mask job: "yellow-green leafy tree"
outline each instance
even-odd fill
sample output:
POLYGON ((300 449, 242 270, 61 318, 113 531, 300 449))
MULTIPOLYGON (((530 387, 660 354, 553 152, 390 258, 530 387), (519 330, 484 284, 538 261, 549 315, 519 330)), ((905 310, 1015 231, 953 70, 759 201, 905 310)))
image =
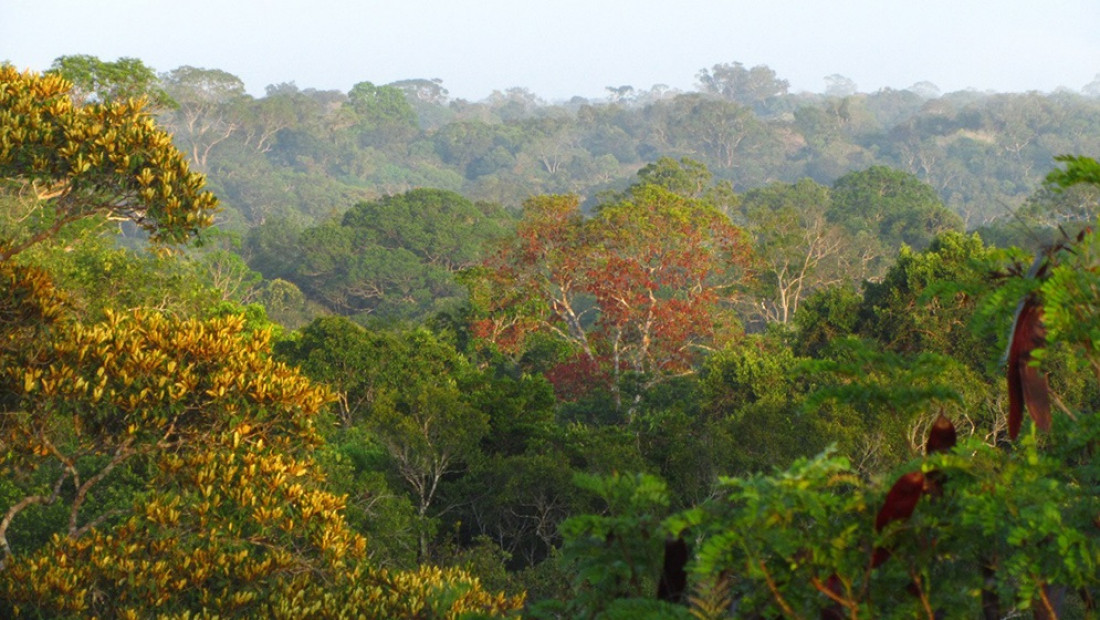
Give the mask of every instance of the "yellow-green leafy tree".
POLYGON ((49 346, 35 352, 35 361, 24 366, 9 354, 3 372, 19 400, 7 409, 1 435, 4 474, 27 484, 25 496, 5 507, 0 528, 5 563, 0 573, 0 608, 9 613, 54 617, 143 617, 199 611, 278 617, 325 617, 351 613, 384 616, 449 617, 463 610, 494 614, 519 607, 521 600, 486 593, 475 579, 460 571, 442 572, 425 567, 410 573, 387 573, 366 563, 366 540, 349 529, 343 518, 344 499, 325 490, 324 477, 308 453, 322 441, 315 426, 329 399, 328 392, 269 356, 268 332, 247 332, 240 316, 204 321, 174 319, 138 310, 94 325, 60 324, 49 346), (6 536, 8 527, 37 508, 56 504, 66 507, 47 543, 25 551, 13 548, 6 536), (95 512, 89 496, 110 487, 111 476, 127 465, 145 471, 145 481, 125 500, 95 512))
POLYGON ((462 614, 501 615, 519 607, 523 600, 489 593, 468 573, 423 567, 411 572, 384 572, 367 563, 366 541, 343 520, 345 498, 331 493, 310 454, 323 441, 316 428, 331 398, 327 390, 270 357, 269 331, 250 329, 242 316, 206 320, 182 319, 147 310, 107 312, 99 323, 80 323, 46 273, 10 259, 19 252, 56 235, 67 223, 95 216, 130 219, 149 231, 153 241, 182 242, 209 223, 215 200, 136 102, 74 106, 65 80, 0 68, 0 183, 27 208, 18 226, 6 226, 0 235, 0 617, 457 617, 462 614))
POLYGON ((74 104, 72 83, 57 75, 20 72, 7 64, 0 66, 0 176, 5 191, 21 196, 18 229, 8 224, 0 241, 0 260, 6 260, 34 244, 56 235, 66 224, 96 215, 133 221, 150 233, 153 241, 178 242, 187 240, 210 223, 218 202, 210 192, 204 190, 204 176, 191 171, 182 154, 172 144, 171 135, 156 126, 151 116, 145 112, 145 99, 114 101, 84 105, 74 104))

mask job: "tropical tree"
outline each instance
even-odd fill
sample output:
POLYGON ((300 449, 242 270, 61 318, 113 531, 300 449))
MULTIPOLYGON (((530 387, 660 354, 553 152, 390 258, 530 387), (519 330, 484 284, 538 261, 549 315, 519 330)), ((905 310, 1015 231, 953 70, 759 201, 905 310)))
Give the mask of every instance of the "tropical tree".
POLYGON ((495 205, 475 204, 452 191, 418 189, 368 202, 359 202, 346 213, 338 224, 329 223, 303 231, 300 237, 302 256, 290 277, 332 309, 341 313, 370 315, 388 319, 415 318, 452 305, 462 297, 462 290, 453 277, 455 273, 476 263, 488 242, 504 235, 508 221, 506 214, 495 205))
POLYGON ((349 91, 347 104, 354 114, 363 138, 368 143, 385 144, 408 137, 417 130, 417 115, 402 89, 394 85, 377 86, 370 82, 359 82, 349 91))
POLYGON ((236 76, 222 70, 201 68, 184 65, 163 75, 161 81, 165 90, 179 106, 166 118, 178 139, 186 141, 189 153, 195 165, 203 169, 208 168, 210 154, 216 146, 227 140, 240 126, 230 105, 247 96, 243 82, 236 76))
POLYGON ((742 198, 742 207, 758 258, 759 303, 751 311, 769 322, 789 323, 805 298, 820 288, 837 284, 851 278, 853 264, 859 265, 849 236, 838 226, 829 222, 826 216, 831 202, 829 189, 808 179, 804 179, 792 185, 774 184, 748 192, 742 198))
POLYGON ((0 240, 0 262, 56 234, 67 224, 94 216, 130 220, 149 232, 152 240, 177 243, 189 239, 210 223, 217 202, 213 195, 203 190, 204 177, 191 171, 181 154, 172 145, 170 136, 154 124, 140 100, 113 101, 81 106, 75 105, 71 96, 72 84, 59 76, 17 72, 12 66, 0 66, 0 176, 20 191, 17 203, 22 212, 11 214, 23 221, 18 231, 0 240))
POLYGON ((112 62, 104 61, 92 55, 69 55, 56 58, 52 64, 49 72, 58 74, 73 83, 73 96, 78 104, 145 97, 156 107, 170 107, 174 102, 159 86, 156 72, 137 58, 123 57, 112 62))
POLYGON ((789 81, 777 78, 776 72, 765 65, 758 65, 748 69, 740 62, 716 64, 710 69, 702 69, 698 75, 699 84, 704 92, 713 93, 749 106, 759 106, 774 97, 786 94, 789 87, 789 81))
MULTIPOLYGON (((321 444, 317 423, 328 393, 268 355, 268 331, 246 332, 243 317, 179 321, 152 313, 138 312, 92 325, 60 324, 47 344, 5 354, 2 360, 4 390, 15 398, 5 406, 2 465, 13 477, 4 484, 0 542, 4 555, 0 573, 0 607, 9 615, 49 616, 91 614, 130 617, 157 615, 183 617, 204 609, 223 614, 281 617, 341 617, 349 613, 387 616, 474 611, 497 613, 517 607, 519 601, 486 593, 465 572, 427 569, 393 575, 366 564, 366 540, 349 529, 343 518, 345 499, 326 490, 325 478, 308 453, 321 444), (22 520, 39 521, 37 530, 19 529, 21 537, 10 536, 13 527, 22 520)), ((21 294, 24 324, 47 315, 49 298, 21 294)), ((6 336, 25 333, 5 324, 6 336)))
POLYGON ((874 166, 865 170, 847 174, 836 181, 832 188, 832 201, 828 216, 830 220, 841 225, 853 235, 868 233, 880 239, 887 251, 891 252, 904 243, 917 250, 925 248, 937 233, 948 230, 963 230, 961 218, 946 209, 934 189, 911 174, 881 166, 874 166))
POLYGON ((473 302, 485 313, 474 323, 477 336, 516 353, 531 333, 544 331, 570 346, 574 356, 569 365, 558 368, 562 378, 572 374, 588 375, 590 381, 604 373, 619 405, 627 376, 637 377, 645 384, 691 370, 701 351, 728 337, 735 323, 728 307, 735 287, 745 278, 749 250, 742 231, 710 204, 679 195, 652 183, 634 186, 623 200, 601 206, 595 217, 584 219, 575 196, 542 196, 528 201, 516 235, 471 274, 473 302))

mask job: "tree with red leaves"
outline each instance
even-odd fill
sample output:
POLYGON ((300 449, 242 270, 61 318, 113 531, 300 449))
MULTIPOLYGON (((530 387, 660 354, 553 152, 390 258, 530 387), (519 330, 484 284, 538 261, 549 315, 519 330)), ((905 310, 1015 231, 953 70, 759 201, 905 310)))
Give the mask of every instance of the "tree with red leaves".
POLYGON ((700 353, 735 332, 736 322, 731 308, 735 289, 748 276, 749 248, 744 232, 708 202, 680 195, 657 185, 645 183, 632 187, 620 201, 602 206, 593 218, 583 217, 576 196, 545 196, 529 199, 515 235, 467 276, 474 304, 482 313, 474 324, 475 335, 507 352, 519 353, 532 333, 548 334, 568 344, 575 354, 603 371, 592 376, 606 376, 617 403, 621 406, 621 388, 627 375, 640 377, 645 387, 663 378, 692 371, 700 353))

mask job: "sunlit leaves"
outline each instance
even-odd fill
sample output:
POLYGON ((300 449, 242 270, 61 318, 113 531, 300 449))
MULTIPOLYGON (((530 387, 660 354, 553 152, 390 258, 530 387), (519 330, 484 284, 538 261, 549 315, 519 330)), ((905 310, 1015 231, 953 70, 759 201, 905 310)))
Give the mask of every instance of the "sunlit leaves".
POLYGON ((194 430, 205 433, 245 417, 257 428, 268 425, 312 442, 312 417, 326 401, 326 395, 295 372, 271 360, 266 353, 268 335, 264 332, 245 337, 243 318, 235 316, 204 322, 196 320, 176 321, 155 313, 137 312, 131 315, 109 313, 106 322, 90 325, 74 325, 55 345, 50 363, 24 373, 28 410, 45 415, 76 415, 84 432, 90 435, 118 433, 127 430, 152 438, 194 430))
POLYGON ((43 551, 13 563, 0 584, 7 600, 32 614, 89 614, 146 617, 157 613, 182 618, 203 609, 225 615, 281 618, 366 616, 371 617, 454 617, 462 611, 496 615, 518 608, 523 599, 488 593, 476 579, 459 570, 425 567, 412 571, 386 571, 369 567, 365 562, 366 540, 350 530, 343 520, 344 499, 319 489, 316 469, 310 461, 295 459, 259 445, 233 447, 228 435, 206 449, 162 458, 157 490, 135 504, 133 516, 119 527, 77 539, 56 537, 43 551))
POLYGON ((6 258, 57 231, 65 224, 97 213, 133 220, 149 232, 155 241, 178 243, 186 240, 211 223, 217 199, 203 189, 204 177, 190 171, 182 155, 173 147, 170 135, 157 128, 141 100, 113 101, 77 107, 70 97, 71 84, 55 74, 20 73, 9 65, 0 67, 0 175, 29 185, 48 211, 39 227, 18 239, 7 239, 0 243, 0 258, 6 258))
MULTIPOLYGON (((19 415, 8 416, 5 426, 6 467, 21 467, 51 461, 66 469, 80 455, 115 455, 109 463, 142 453, 153 467, 144 489, 119 511, 113 523, 59 531, 45 547, 12 555, 0 575, 1 609, 33 615, 185 616, 203 609, 226 615, 274 617, 343 617, 350 613, 382 618, 427 613, 447 618, 469 610, 491 615, 516 609, 523 601, 486 592, 475 579, 460 571, 425 568, 418 571, 387 573, 367 565, 366 540, 351 530, 344 520, 345 498, 326 491, 322 472, 304 452, 320 442, 314 420, 330 396, 295 371, 269 358, 266 331, 248 332, 241 317, 183 321, 148 312, 113 314, 97 325, 63 325, 37 368, 25 369, 10 364, 6 370, 23 378, 19 415)), ((454 402, 436 403, 436 392, 423 392, 417 406, 450 407, 454 402)), ((73 469, 61 482, 97 478, 100 473, 73 469)))

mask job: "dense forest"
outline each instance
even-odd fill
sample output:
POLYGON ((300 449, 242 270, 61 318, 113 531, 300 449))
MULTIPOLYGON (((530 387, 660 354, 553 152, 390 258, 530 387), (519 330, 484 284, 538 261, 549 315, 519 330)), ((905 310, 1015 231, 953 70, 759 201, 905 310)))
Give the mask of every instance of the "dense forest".
POLYGON ((866 94, 837 74, 822 94, 796 93, 768 67, 719 64, 699 72, 696 92, 609 86, 607 99, 547 103, 523 88, 506 89, 478 102, 451 99, 438 79, 358 84, 346 93, 273 85, 258 99, 226 71, 185 66, 159 74, 139 60, 67 56, 42 75, 0 64, 0 615, 7 617, 783 618, 1095 618, 1100 586, 1100 471, 1093 458, 1100 430, 1100 241, 1100 163, 1100 83, 1080 93, 940 93, 932 83, 866 94))

